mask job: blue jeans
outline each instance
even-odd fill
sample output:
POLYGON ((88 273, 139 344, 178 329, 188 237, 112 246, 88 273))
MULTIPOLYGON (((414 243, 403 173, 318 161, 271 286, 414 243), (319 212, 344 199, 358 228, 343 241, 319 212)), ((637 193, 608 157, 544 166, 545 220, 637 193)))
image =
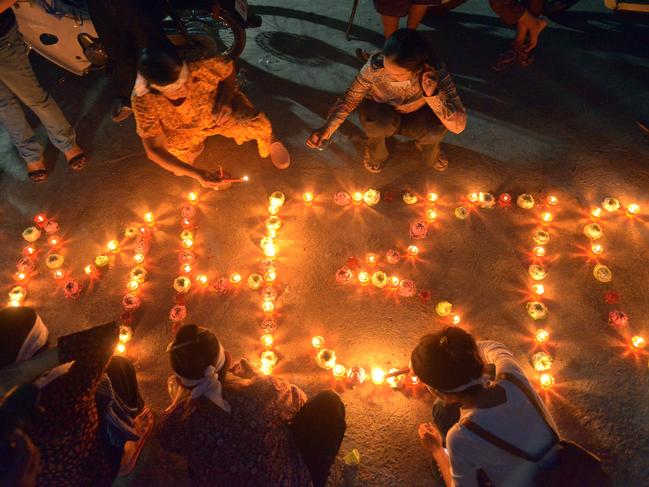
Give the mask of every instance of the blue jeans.
POLYGON ((36 139, 33 131, 26 118, 19 101, 20 100, 36 114, 44 126, 53 145, 60 151, 65 153, 73 148, 76 136, 75 132, 52 97, 41 87, 32 70, 28 57, 28 49, 15 25, 6 35, 0 38, 0 123, 4 126, 23 159, 28 163, 39 161, 42 157, 43 149, 36 139))

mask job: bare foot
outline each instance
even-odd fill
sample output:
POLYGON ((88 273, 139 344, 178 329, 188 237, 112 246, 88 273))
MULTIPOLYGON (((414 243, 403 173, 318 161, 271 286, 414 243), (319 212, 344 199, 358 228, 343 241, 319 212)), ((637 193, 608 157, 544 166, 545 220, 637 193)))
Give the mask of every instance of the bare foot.
POLYGON ((39 170, 45 170, 46 168, 43 159, 34 162, 30 162, 26 163, 27 168, 28 172, 31 172, 39 170))
POLYGON ((530 52, 537 46, 540 33, 547 27, 547 19, 540 17, 536 17, 534 21, 530 24, 529 33, 530 40, 528 45, 526 48, 527 52, 530 52))
POLYGON ((529 24, 525 21, 523 16, 518 22, 517 27, 517 33, 513 45, 514 50, 517 51, 523 50, 524 43, 526 38, 529 31, 529 24))

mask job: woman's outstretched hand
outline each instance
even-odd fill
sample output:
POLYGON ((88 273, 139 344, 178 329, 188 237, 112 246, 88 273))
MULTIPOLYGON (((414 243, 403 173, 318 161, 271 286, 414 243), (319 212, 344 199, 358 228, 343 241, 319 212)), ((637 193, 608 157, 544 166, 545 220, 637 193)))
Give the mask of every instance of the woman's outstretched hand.
POLYGON ((442 438, 440 433, 436 427, 430 423, 421 423, 418 428, 418 434, 423 447, 432 453, 441 449, 442 449, 442 438))

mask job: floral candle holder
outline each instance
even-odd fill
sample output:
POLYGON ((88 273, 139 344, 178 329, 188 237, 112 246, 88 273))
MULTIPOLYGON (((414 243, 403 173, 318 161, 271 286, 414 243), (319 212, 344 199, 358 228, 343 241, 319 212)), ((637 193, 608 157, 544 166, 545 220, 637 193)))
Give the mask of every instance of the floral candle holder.
POLYGON ((34 223, 40 228, 42 228, 48 220, 46 214, 42 213, 40 213, 34 216, 34 223))
POLYGON ((446 317, 450 315, 453 311, 453 304, 446 300, 442 300, 436 304, 435 309, 437 314, 442 317, 446 317))
POLYGON ((526 303, 526 309, 529 315, 532 319, 536 321, 541 320, 545 320, 547 317, 547 307, 542 303, 538 301, 534 301, 526 303))
POLYGON ((393 249, 389 249, 386 253, 386 262, 390 264, 395 264, 399 262, 401 258, 400 254, 397 250, 393 249))
POLYGON ((550 370, 552 366, 552 358, 545 352, 542 351, 535 353, 532 357, 531 361, 534 368, 537 372, 544 372, 550 370))
POLYGON ((491 209, 495 208, 496 202, 496 200, 493 194, 486 192, 488 193, 481 193, 483 192, 479 193, 479 206, 484 209, 491 209))
POLYGON ((274 191, 269 197, 269 203, 270 207, 279 208, 284 205, 285 201, 285 194, 280 191, 274 191))
POLYGON ((259 274, 254 273, 249 276, 247 282, 250 289, 255 290, 259 290, 262 286, 264 284, 264 280, 262 276, 259 274))
POLYGON ((363 200, 368 206, 372 207, 378 204, 380 200, 380 194, 379 190, 373 189, 368 189, 364 194, 363 196, 363 200))
POLYGON ((320 349, 316 356, 316 362, 318 366, 326 370, 331 370, 335 366, 336 360, 336 355, 334 351, 329 349, 320 349))
POLYGON ((272 286, 268 286, 263 289, 262 294, 262 299, 265 301, 275 301, 277 298, 277 291, 272 286))
POLYGON ((125 238, 129 239, 133 239, 137 237, 138 233, 138 229, 134 226, 130 226, 125 229, 123 234, 125 238))
POLYGON ((195 260, 195 255, 193 251, 189 250, 184 250, 178 253, 180 264, 182 265, 187 264, 193 264, 195 260))
POLYGON ((336 205, 341 206, 345 206, 349 205, 352 201, 352 198, 347 192, 341 191, 334 193, 334 201, 336 205))
POLYGON ((94 260, 94 264, 97 268, 101 269, 106 267, 109 265, 110 261, 109 257, 105 255, 98 255, 100 256, 96 256, 94 260))
POLYGON ((45 262, 48 269, 55 270, 59 269, 63 266, 64 262, 64 256, 60 254, 53 253, 48 255, 45 262))
POLYGON ((398 293, 401 297, 409 298, 414 296, 417 292, 417 288, 415 282, 411 280, 407 279, 402 279, 399 284, 398 293))
POLYGON ((186 276, 180 276, 175 278, 173 284, 175 291, 181 294, 187 294, 191 288, 191 279, 186 276))
POLYGON ((177 323, 183 321, 187 315, 187 311, 186 306, 179 304, 175 304, 171 309, 169 314, 169 318, 171 322, 177 323))
POLYGON ((67 299, 78 299, 82 290, 82 286, 74 279, 70 279, 64 284, 63 291, 64 289, 64 294, 67 299))
POLYGON ((596 264, 593 269, 593 274, 595 278, 600 282, 606 283, 612 281, 612 272, 606 265, 600 264, 596 264))
POLYGON ((403 194, 402 198, 405 204, 410 205, 416 204, 418 201, 418 197, 413 193, 408 191, 403 194))
POLYGON ((371 279, 372 284, 376 287, 380 289, 384 288, 386 286, 388 282, 388 278, 385 272, 381 271, 376 271, 373 275, 371 279))
POLYGON ((28 274, 32 273, 35 269, 36 265, 35 261, 29 257, 21 257, 17 262, 16 266, 18 271, 23 273, 28 274))
POLYGON ((349 267, 347 266, 342 266, 336 273, 336 282, 339 283, 344 283, 349 281, 354 278, 353 277, 353 273, 349 267))
POLYGON ((38 240, 39 239, 41 235, 41 231, 36 227, 29 227, 22 232, 22 236, 24 240, 30 243, 32 243, 38 240))
POLYGON ((415 239, 422 239, 427 236, 428 228, 428 223, 422 220, 413 222, 410 226, 410 236, 415 239))
POLYGON ((351 384, 355 385, 359 385, 365 382, 367 376, 365 370, 361 366, 357 365, 352 365, 347 372, 347 376, 351 384))
POLYGON ((528 267, 528 272, 532 279, 538 281, 545 279, 547 276, 547 271, 543 265, 537 264, 533 264, 528 267))
POLYGON ((141 304, 141 299, 135 294, 128 293, 123 296, 122 301, 122 306, 125 311, 134 311, 140 308, 141 304))
POLYGON ((627 216, 632 217, 636 216, 640 213, 640 209, 639 205, 635 203, 632 203, 627 206, 626 212, 627 216))
POLYGON ((184 204, 181 208, 181 217, 184 219, 192 220, 196 215, 197 211, 195 206, 191 204, 184 204))
POLYGON ((42 227, 46 234, 50 235, 59 232, 60 228, 60 227, 57 221, 53 219, 49 219, 42 227))
POLYGON ((511 206, 512 198, 510 194, 508 193, 501 193, 498 198, 499 206, 503 208, 511 206))
POLYGON ((324 337, 320 336, 314 336, 311 341, 312 346, 317 349, 322 349, 324 346, 325 341, 324 337))
POLYGON ((469 212, 467 208, 462 206, 458 207, 454 210, 454 215, 457 219, 461 220, 465 220, 469 217, 469 212))
POLYGON ((9 291, 8 295, 11 302, 22 303, 25 299, 27 295, 27 289, 22 286, 15 286, 9 291))
POLYGON ((277 331, 278 327, 277 323, 274 319, 270 318, 265 318, 262 322, 260 326, 264 333, 270 334, 274 335, 277 331))
POLYGON ((629 323, 629 319, 628 315, 624 312, 620 310, 614 310, 609 312, 608 319, 608 324, 615 328, 623 328, 627 327, 629 323))
POLYGON ((621 205, 619 200, 617 198, 611 197, 605 197, 601 204, 601 207, 608 212, 615 212, 619 210, 621 205))
POLYGON ((282 222, 280 218, 276 216, 270 216, 266 221, 266 228, 270 230, 278 231, 281 227, 282 226, 282 222))
POLYGON ((547 230, 539 228, 534 231, 533 236, 533 240, 536 244, 541 245, 546 245, 549 243, 550 239, 550 234, 547 230))
POLYGON ((525 209, 531 209, 533 208, 535 203, 534 200, 533 196, 529 194, 522 194, 517 197, 517 204, 520 208, 525 209))
POLYGON ((182 241, 187 239, 192 240, 194 239, 194 234, 192 230, 190 230, 186 229, 182 231, 179 236, 180 240, 182 241))
POLYGON ((140 283, 144 282, 147 276, 147 272, 146 269, 140 266, 138 266, 133 268, 130 272, 130 278, 139 282, 140 283))
POLYGON ((584 233, 588 238, 592 240, 596 240, 600 239, 603 235, 603 231, 599 224, 595 223, 590 223, 592 224, 587 224, 584 228, 584 233))

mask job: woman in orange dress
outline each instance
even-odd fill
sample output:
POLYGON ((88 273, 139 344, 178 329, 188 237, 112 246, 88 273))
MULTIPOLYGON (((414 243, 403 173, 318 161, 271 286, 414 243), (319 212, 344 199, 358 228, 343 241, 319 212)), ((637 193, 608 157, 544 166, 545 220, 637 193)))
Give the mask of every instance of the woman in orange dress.
POLYGON ((193 166, 194 161, 202 152, 206 138, 215 134, 234 139, 237 144, 252 140, 256 141, 260 158, 270 157, 276 168, 285 169, 290 165, 290 156, 283 144, 274 137, 271 124, 266 115, 256 110, 250 101, 237 87, 235 70, 233 62, 224 58, 213 58, 185 64, 174 51, 151 48, 142 51, 139 61, 138 73, 132 97, 132 103, 138 134, 141 138, 149 159, 177 175, 192 177, 205 186, 216 187, 220 179, 219 175, 193 166))

